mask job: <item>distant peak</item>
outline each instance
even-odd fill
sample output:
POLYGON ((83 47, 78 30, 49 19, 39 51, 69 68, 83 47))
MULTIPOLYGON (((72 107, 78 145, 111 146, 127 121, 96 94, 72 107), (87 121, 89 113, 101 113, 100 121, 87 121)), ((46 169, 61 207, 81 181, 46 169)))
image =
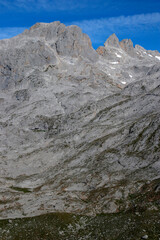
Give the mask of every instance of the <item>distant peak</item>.
POLYGON ((109 46, 116 47, 118 48, 119 46, 119 40, 115 33, 113 33, 106 41, 104 44, 105 47, 109 46))
POLYGON ((133 43, 131 39, 123 39, 120 43, 120 45, 124 46, 122 45, 126 46, 130 46, 133 47, 133 43))
POLYGON ((33 30, 41 27, 48 27, 52 25, 53 25, 57 26, 61 24, 60 21, 53 21, 55 22, 47 23, 42 22, 38 22, 29 28, 31 29, 29 30, 33 30))
POLYGON ((145 49, 141 46, 137 44, 136 46, 135 44, 135 49, 137 50, 141 50, 145 51, 145 49))
POLYGON ((134 48, 133 43, 131 39, 125 39, 120 42, 120 47, 126 52, 131 55, 132 55, 136 54, 134 52, 134 48))
POLYGON ((127 52, 128 50, 132 50, 134 47, 133 48, 133 43, 131 39, 122 39, 124 40, 120 41, 120 44, 121 48, 127 52))

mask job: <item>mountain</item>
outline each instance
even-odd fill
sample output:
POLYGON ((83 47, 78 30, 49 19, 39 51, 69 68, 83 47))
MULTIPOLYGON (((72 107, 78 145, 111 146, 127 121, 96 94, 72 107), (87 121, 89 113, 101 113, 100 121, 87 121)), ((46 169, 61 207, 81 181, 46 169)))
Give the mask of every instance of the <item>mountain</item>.
POLYGON ((93 216, 102 213, 114 213, 140 209, 149 210, 153 209, 158 211, 159 207, 160 175, 160 52, 147 50, 137 44, 134 48, 132 41, 127 39, 120 41, 113 33, 104 44, 95 51, 88 36, 82 32, 78 26, 66 26, 58 21, 52 23, 37 23, 28 30, 13 38, 0 41, 0 194, 0 219, 28 217, 54 212, 62 212, 89 215, 93 216))

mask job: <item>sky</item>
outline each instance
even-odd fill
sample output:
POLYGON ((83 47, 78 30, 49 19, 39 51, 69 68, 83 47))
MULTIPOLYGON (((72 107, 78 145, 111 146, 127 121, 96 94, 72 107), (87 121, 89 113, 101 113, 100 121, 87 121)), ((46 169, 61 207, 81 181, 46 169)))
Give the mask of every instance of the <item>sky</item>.
POLYGON ((48 22, 59 21, 67 25, 77 25, 81 27, 83 32, 87 33, 91 39, 93 47, 96 48, 103 45, 107 38, 114 32, 120 40, 130 38, 134 44, 138 44, 147 49, 156 50, 160 51, 160 0, 0 0, 0 39, 9 38, 14 36, 22 32, 33 25, 38 22, 48 22))

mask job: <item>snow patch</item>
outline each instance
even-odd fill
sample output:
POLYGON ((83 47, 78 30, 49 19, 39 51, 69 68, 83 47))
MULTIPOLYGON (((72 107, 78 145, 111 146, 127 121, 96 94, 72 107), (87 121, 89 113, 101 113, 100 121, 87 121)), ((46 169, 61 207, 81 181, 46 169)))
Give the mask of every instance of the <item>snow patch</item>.
POLYGON ((110 67, 112 69, 116 69, 114 67, 110 67))
POLYGON ((126 82, 122 81, 121 82, 122 84, 126 84, 126 82))
POLYGON ((118 62, 111 62, 111 64, 118 64, 118 62))
POLYGON ((116 53, 115 53, 118 58, 122 58, 122 56, 116 53))
POLYGON ((133 77, 130 73, 129 75, 131 79, 133 77))
POLYGON ((148 56, 153 57, 151 54, 148 54, 148 56))
POLYGON ((155 56, 155 58, 158 58, 156 59, 160 60, 160 56, 155 56))

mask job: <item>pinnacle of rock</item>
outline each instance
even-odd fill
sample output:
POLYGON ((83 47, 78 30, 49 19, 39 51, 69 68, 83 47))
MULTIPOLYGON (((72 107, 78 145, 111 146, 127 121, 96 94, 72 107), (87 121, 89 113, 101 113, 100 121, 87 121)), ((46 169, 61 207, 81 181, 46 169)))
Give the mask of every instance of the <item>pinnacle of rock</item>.
POLYGON ((133 42, 132 43, 131 39, 125 39, 120 42, 120 47, 130 55, 133 56, 134 55, 134 51, 133 42))
POLYGON ((104 44, 105 47, 109 46, 113 47, 117 47, 118 49, 119 45, 119 40, 115 34, 114 32, 106 41, 104 44))

